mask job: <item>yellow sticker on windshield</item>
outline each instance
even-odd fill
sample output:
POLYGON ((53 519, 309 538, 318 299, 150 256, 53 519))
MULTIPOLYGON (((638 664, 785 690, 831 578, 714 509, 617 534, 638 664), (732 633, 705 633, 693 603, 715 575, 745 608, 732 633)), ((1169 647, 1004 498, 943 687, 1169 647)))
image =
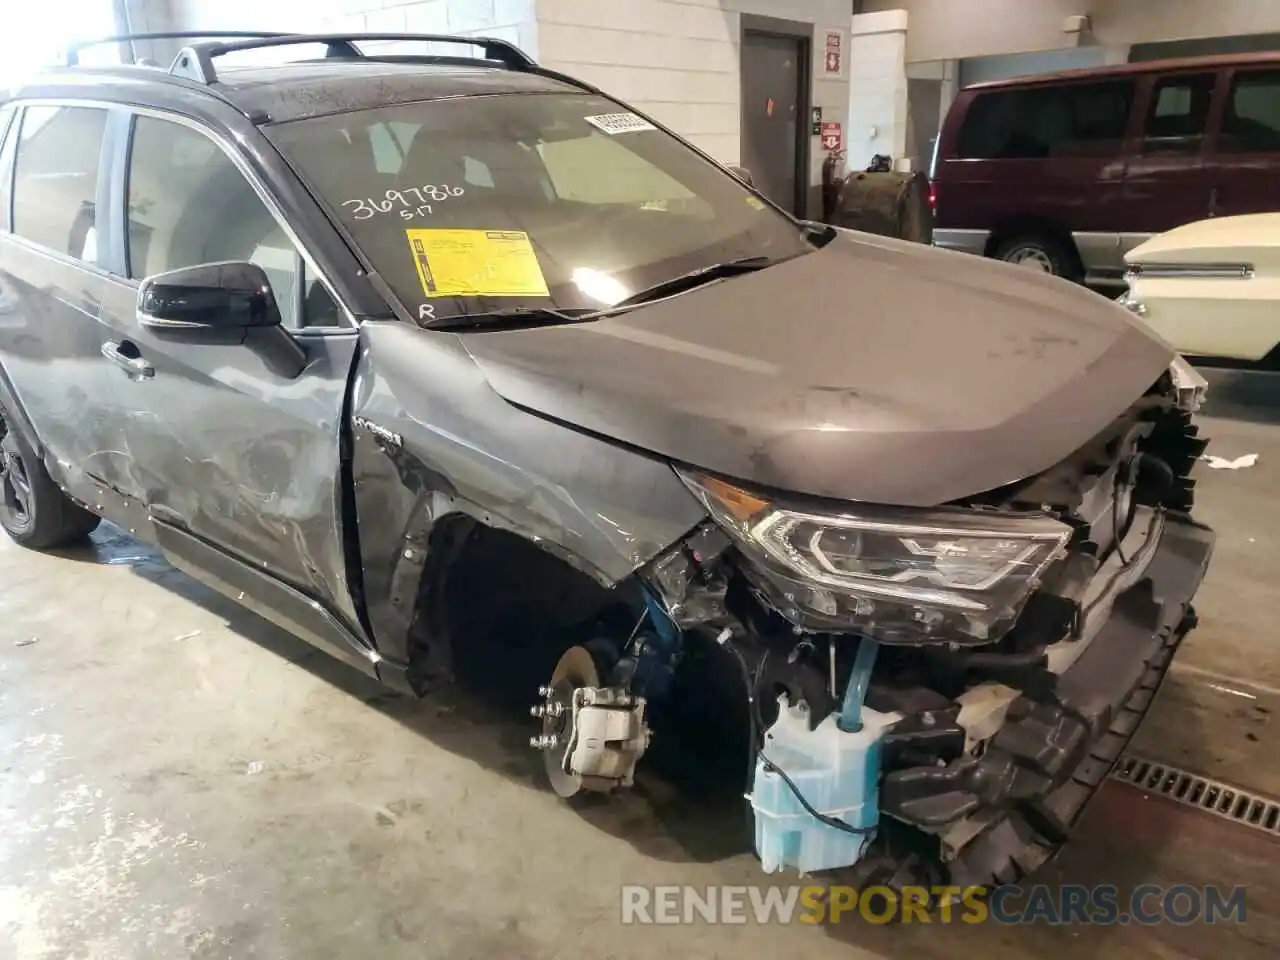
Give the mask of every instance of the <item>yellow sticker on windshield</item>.
POLYGON ((760 211, 766 209, 765 203, 755 196, 746 196, 746 203, 754 209, 760 211))
POLYGON ((422 288, 426 297, 471 296, 548 296, 549 292, 535 252, 526 232, 446 229, 408 229, 406 234, 422 288))

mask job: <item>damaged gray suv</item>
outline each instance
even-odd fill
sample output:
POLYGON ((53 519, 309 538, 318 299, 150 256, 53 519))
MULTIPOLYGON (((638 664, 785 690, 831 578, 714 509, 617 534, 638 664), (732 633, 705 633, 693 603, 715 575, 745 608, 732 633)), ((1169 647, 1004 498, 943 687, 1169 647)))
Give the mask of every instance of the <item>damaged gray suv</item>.
POLYGON ((990 884, 1018 879, 1053 855, 1135 730, 1188 629, 1214 535, 1191 519, 1193 465, 1205 446, 1192 421, 1204 383, 1130 312, 1079 287, 1018 268, 797 220, 657 122, 499 41, 424 36, 434 53, 397 57, 360 46, 389 36, 262 36, 194 41, 170 67, 61 68, 18 90, 0 113, 0 521, 18 544, 49 549, 83 537, 103 518, 158 546, 174 565, 393 687, 418 694, 484 643, 490 670, 515 670, 540 727, 530 730, 553 788, 563 796, 629 787, 656 727, 701 691, 686 672, 699 650, 730 664, 758 854, 766 871, 851 869, 866 883, 990 884), (228 67, 238 52, 314 45, 317 57, 273 66, 228 67))

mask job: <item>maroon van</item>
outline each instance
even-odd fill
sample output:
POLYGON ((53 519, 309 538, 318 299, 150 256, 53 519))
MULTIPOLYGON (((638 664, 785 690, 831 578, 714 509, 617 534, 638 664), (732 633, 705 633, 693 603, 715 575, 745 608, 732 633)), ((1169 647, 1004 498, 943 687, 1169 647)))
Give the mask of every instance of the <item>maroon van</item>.
POLYGON ((991 256, 1093 284, 1123 283, 1124 254, 1154 234, 1206 217, 1280 210, 1280 52, 1139 63, 979 84, 963 89, 952 105, 937 144, 931 172, 935 245, 991 256))

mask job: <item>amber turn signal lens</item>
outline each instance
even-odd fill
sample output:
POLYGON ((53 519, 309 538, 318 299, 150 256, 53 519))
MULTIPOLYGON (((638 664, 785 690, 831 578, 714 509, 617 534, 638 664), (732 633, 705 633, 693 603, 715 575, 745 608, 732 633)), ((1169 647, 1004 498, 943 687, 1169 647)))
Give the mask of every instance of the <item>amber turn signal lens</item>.
POLYGON ((769 502, 729 483, 713 477, 703 476, 701 483, 706 491, 717 499, 727 512, 739 521, 745 523, 769 505, 769 502))

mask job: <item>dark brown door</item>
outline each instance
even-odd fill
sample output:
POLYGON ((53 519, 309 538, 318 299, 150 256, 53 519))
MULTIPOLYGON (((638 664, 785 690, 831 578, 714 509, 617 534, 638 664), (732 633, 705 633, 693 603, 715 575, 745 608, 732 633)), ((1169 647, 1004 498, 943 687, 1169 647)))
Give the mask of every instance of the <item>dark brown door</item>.
POLYGON ((1148 234, 1156 234, 1209 216, 1212 173, 1206 159, 1210 110, 1218 77, 1215 71, 1158 75, 1144 80, 1147 95, 1138 100, 1143 106, 1143 122, 1127 169, 1122 210, 1125 221, 1126 247, 1148 234))
POLYGON ((742 163, 750 172, 758 189, 781 207, 797 214, 802 213, 800 139, 803 105, 801 82, 805 50, 802 38, 749 31, 744 33, 741 55, 742 118, 742 163))

